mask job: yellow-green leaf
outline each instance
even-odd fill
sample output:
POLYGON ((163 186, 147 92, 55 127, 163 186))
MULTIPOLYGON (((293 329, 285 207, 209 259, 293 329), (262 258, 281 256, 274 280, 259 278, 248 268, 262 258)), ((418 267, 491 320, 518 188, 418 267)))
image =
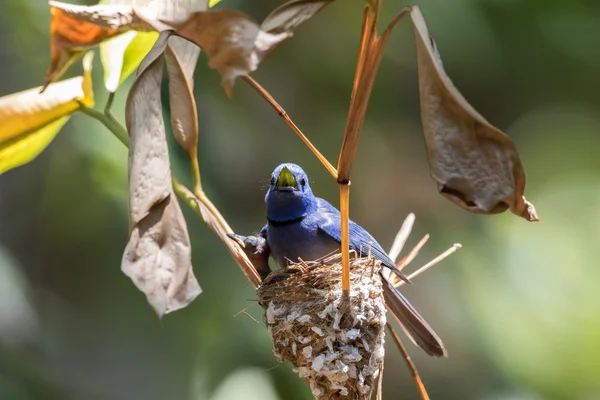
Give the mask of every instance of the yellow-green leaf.
POLYGON ((8 170, 25 164, 31 161, 45 149, 54 138, 65 123, 69 120, 70 116, 65 116, 29 134, 24 135, 21 139, 8 142, 4 144, 0 144, 0 175, 8 170))
POLYGON ((106 87, 109 92, 115 92, 125 79, 135 71, 158 37, 158 32, 144 32, 130 31, 104 42, 100 46, 100 54, 102 63, 104 70, 104 81, 106 87))
POLYGON ((45 149, 68 119, 73 112, 80 108, 80 102, 89 107, 94 105, 91 77, 91 69, 93 57, 93 53, 89 52, 84 58, 84 75, 49 85, 44 93, 40 93, 40 87, 6 96, 0 98, 0 174, 8 170, 29 162, 45 149))
POLYGON ((222 0, 209 0, 209 7, 213 7, 214 6, 222 0))

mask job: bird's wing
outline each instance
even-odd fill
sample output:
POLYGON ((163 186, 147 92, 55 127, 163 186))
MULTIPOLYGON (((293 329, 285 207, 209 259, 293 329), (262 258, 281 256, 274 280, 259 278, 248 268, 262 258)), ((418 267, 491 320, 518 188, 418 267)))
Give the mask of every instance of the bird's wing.
MULTIPOLYGON (((362 227, 350 220, 349 223, 349 234, 350 248, 358 252, 362 255, 367 255, 370 247, 372 256, 381 261, 384 266, 393 269, 397 269, 394 262, 393 262, 375 239, 362 227)), ((325 200, 317 198, 319 218, 319 229, 336 241, 341 242, 340 219, 340 214, 338 210, 325 200)))

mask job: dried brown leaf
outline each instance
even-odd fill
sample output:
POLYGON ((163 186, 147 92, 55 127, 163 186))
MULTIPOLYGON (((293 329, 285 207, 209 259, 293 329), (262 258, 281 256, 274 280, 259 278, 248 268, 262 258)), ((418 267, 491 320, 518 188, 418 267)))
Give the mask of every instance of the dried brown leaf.
POLYGON ((183 38, 175 37, 171 37, 170 44, 166 50, 166 61, 169 79, 169 94, 171 114, 171 120, 174 136, 182 148, 188 152, 195 152, 198 141, 198 120, 195 99, 193 93, 193 72, 195 68, 199 52, 199 47, 183 38), (185 66, 182 65, 181 56, 187 61, 187 75, 185 66), (189 58, 189 53, 196 51, 196 56, 193 60, 189 58), (177 43, 171 43, 174 41, 180 41, 177 43), (186 48, 191 51, 186 52, 186 48))
POLYGON ((451 81, 445 72, 438 52, 433 39, 429 36, 426 24, 419 8, 415 6, 411 11, 411 17, 414 25, 418 57, 419 86, 422 122, 432 176, 438 183, 439 191, 446 197, 461 207, 472 212, 488 214, 500 213, 508 209, 529 221, 537 221, 538 217, 533 205, 525 200, 523 195, 525 184, 525 174, 516 147, 507 135, 486 121, 465 99, 451 81))
POLYGON ((172 24, 180 24, 186 21, 192 13, 204 11, 208 9, 208 0, 144 0, 140 2, 139 0, 127 0, 133 3, 135 13, 140 18, 160 32, 164 30, 172 29, 172 24))
POLYGON ((377 25, 378 8, 366 7, 361 38, 353 88, 343 142, 338 161, 338 174, 337 181, 341 183, 349 181, 352 166, 358 146, 358 141, 366 113, 371 92, 388 38, 391 31, 385 31, 383 35, 379 36, 376 31, 377 25))
POLYGON ((125 31, 133 29, 150 29, 134 13, 131 7, 124 5, 105 5, 83 6, 51 1, 49 2, 51 15, 50 31, 51 65, 46 77, 46 86, 60 77, 78 56, 82 54, 85 50, 125 31))
POLYGON ((201 291, 193 272, 191 261, 191 248, 186 223, 178 203, 173 194, 169 157, 164 126, 160 93, 162 74, 162 56, 167 45, 170 32, 165 32, 159 36, 155 45, 142 62, 135 82, 128 96, 126 110, 126 121, 131 140, 129 155, 129 169, 130 215, 131 235, 123 257, 122 266, 123 272, 130 277, 139 289, 145 293, 149 302, 161 318, 165 314, 187 306, 201 291))
POLYGON ((261 25, 262 30, 273 34, 293 31, 304 22, 311 18, 325 7, 335 0, 292 0, 278 7, 265 18, 261 25))
MULTIPOLYGON (((171 119, 174 135, 178 142, 188 153, 197 147, 198 126, 196 106, 193 94, 193 76, 201 49, 194 43, 179 37, 170 37, 167 49, 166 58, 169 80, 171 119)), ((208 0, 153 0, 143 6, 136 8, 136 13, 159 31, 173 28, 162 21, 177 21, 181 23, 187 20, 191 13, 205 11, 208 7, 208 0)))
POLYGON ((229 10, 194 12, 187 21, 181 24, 174 22, 168 22, 168 24, 174 26, 177 34, 193 42, 206 52, 210 58, 209 67, 216 69, 222 74, 222 83, 227 93, 231 98, 233 85, 236 77, 245 75, 256 70, 261 60, 280 42, 291 36, 289 32, 280 33, 275 35, 261 30, 257 23, 243 13, 229 10))

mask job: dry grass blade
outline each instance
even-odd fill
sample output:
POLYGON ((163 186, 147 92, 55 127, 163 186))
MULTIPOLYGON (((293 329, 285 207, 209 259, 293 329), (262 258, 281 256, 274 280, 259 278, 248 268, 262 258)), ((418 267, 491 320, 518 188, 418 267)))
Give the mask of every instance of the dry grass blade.
MULTIPOLYGON (((412 273, 408 276, 408 279, 412 279, 418 276, 450 255, 462 248, 462 244, 456 243, 444 252, 416 271, 412 273)), ((401 286, 404 282, 400 280, 394 283, 394 286, 397 287, 401 286)))
POLYGON ((393 20, 381 36, 376 32, 377 19, 381 1, 374 1, 365 9, 365 13, 353 88, 343 142, 338 162, 338 182, 344 182, 349 181, 352 164, 357 150, 360 133, 364 120, 374 82, 382 57, 384 49, 393 28, 400 19, 409 13, 409 8, 403 9, 393 20))
POLYGON ((410 263, 411 263, 418 254, 421 249, 426 243, 430 237, 427 233, 408 254, 400 260, 397 264, 398 269, 402 270, 403 269, 410 263))
POLYGON ((414 223, 415 219, 415 215, 411 212, 406 218, 396 236, 389 252, 389 256, 392 261, 396 262, 397 258, 400 254, 412 230, 414 223))
MULTIPOLYGON (((427 233, 409 252, 406 256, 405 256, 396 264, 398 269, 401 271, 412 262, 426 243, 429 239, 429 235, 427 233)), ((401 280, 398 276, 394 274, 390 274, 389 280, 396 286, 401 280)))
POLYGON ((402 343, 398 335, 395 331, 391 325, 387 324, 388 330, 391 334, 394 341, 407 365, 408 368, 414 380, 421 400, 429 400, 429 397, 425 387, 421 379, 417 369, 406 349, 402 343))
POLYGON ((365 15, 363 23, 363 31, 361 37, 353 88, 343 142, 338 161, 338 182, 348 182, 350 178, 350 171, 356 153, 360 131, 363 123, 371 92, 386 40, 381 41, 376 31, 377 16, 379 8, 372 8, 368 7, 365 11, 365 15))
POLYGON ((383 380, 384 364, 386 363, 382 363, 381 372, 378 380, 377 393, 377 400, 383 400, 383 393, 382 386, 383 380))

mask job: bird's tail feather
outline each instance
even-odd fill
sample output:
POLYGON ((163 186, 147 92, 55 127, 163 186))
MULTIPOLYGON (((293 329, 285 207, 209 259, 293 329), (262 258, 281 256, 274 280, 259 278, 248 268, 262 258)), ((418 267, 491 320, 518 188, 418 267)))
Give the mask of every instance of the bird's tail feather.
POLYGON ((385 282, 383 283, 385 304, 406 334, 413 342, 416 345, 425 351, 429 355, 437 357, 446 357, 447 353, 443 343, 439 337, 429 325, 418 313, 401 293, 386 279, 382 277, 385 282))

